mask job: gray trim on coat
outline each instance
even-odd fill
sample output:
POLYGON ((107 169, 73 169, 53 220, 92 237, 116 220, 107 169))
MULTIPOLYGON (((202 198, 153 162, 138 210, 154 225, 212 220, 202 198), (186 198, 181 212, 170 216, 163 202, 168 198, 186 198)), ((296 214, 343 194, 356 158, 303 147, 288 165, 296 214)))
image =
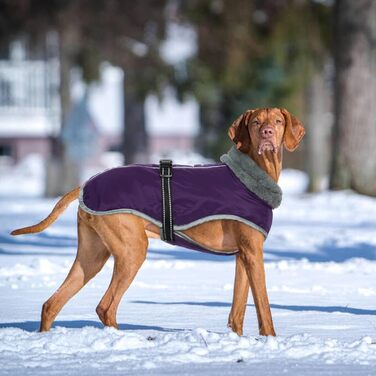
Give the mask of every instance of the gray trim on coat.
POLYGON ((221 156, 220 158, 221 162, 225 163, 246 187, 260 198, 268 203, 273 209, 278 207, 280 205, 282 198, 282 193, 281 189, 276 182, 247 155, 239 151, 233 146, 228 153, 221 156))
POLYGON ((238 251, 238 250, 231 251, 225 252, 227 251, 220 251, 203 245, 197 242, 187 235, 183 233, 180 231, 176 231, 175 234, 185 240, 189 242, 207 250, 213 253, 220 255, 234 255, 239 252, 238 251))
POLYGON ((174 229, 179 230, 185 230, 203 223, 215 220, 234 220, 245 224, 257 230, 262 233, 265 237, 266 238, 267 237, 267 233, 266 232, 263 228, 252 222, 239 216, 227 214, 219 214, 217 215, 207 216, 194 221, 187 224, 178 226, 174 226, 174 229))

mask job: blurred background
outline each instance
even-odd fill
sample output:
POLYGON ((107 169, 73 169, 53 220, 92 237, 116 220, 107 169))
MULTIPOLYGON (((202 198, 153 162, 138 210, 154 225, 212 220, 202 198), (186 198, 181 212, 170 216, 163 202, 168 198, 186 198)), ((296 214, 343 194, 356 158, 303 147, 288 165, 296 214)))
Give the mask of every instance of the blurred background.
POLYGON ((265 107, 285 107, 305 124, 308 133, 297 153, 284 153, 284 167, 305 171, 308 177, 307 190, 352 189, 360 193, 376 196, 376 42, 376 0, 150 0, 0 0, 0 196, 58 196, 78 185, 93 174, 107 168, 128 163, 157 163, 161 157, 172 158, 175 163, 204 163, 216 160, 231 147, 226 131, 234 119, 248 108, 265 107))

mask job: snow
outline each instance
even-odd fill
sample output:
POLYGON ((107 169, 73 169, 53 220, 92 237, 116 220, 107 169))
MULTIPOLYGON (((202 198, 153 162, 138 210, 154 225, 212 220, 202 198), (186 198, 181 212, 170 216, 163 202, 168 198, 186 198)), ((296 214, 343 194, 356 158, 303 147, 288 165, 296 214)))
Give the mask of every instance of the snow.
POLYGON ((281 375, 376 375, 376 282, 376 199, 359 195, 349 191, 305 194, 306 177, 302 174, 292 170, 284 172, 281 180, 285 193, 281 208, 276 210, 272 230, 265 244, 265 264, 269 296, 277 337, 262 337, 258 335, 255 309, 250 296, 245 322, 245 335, 240 337, 226 329, 227 318, 231 305, 234 270, 234 257, 215 256, 174 247, 156 240, 151 241, 147 259, 119 307, 118 320, 121 329, 103 328, 95 313, 95 309, 111 278, 113 263, 111 259, 99 274, 65 306, 50 333, 38 333, 41 306, 63 281, 75 256, 76 236, 76 204, 72 204, 60 219, 43 233, 13 238, 8 234, 11 229, 37 222, 51 210, 55 200, 28 198, 0 199, 0 292, 2 299, 0 310, 0 375, 192 375, 281 375))
MULTIPOLYGON (((158 369, 169 363, 183 367, 192 363, 204 364, 227 363, 248 363, 272 360, 281 361, 287 358, 296 361, 310 359, 328 364, 334 364, 340 360, 346 363, 369 365, 370 361, 376 361, 376 351, 371 337, 367 336, 350 343, 342 343, 334 339, 318 339, 307 334, 300 334, 287 337, 272 338, 240 337, 233 333, 217 333, 198 328, 191 331, 173 332, 154 337, 144 335, 130 331, 121 331, 110 328, 101 329, 92 327, 81 328, 79 337, 76 330, 59 327, 44 336, 16 328, 1 329, 0 338, 0 351, 9 354, 10 358, 17 358, 18 349, 22 348, 26 355, 23 359, 22 366, 36 371, 56 366, 56 358, 64 358, 64 368, 79 371, 82 365, 77 365, 76 353, 80 353, 81 361, 85 363, 91 372, 100 372, 104 365, 113 367, 117 371, 158 369), (15 349, 14 343, 19 344, 15 349)), ((14 365, 9 362, 2 369, 15 372, 14 365)))
POLYGON ((0 175, 1 179, 0 190, 0 197, 10 195, 13 197, 34 197, 43 195, 45 184, 45 162, 42 155, 38 154, 29 154, 18 164, 16 166, 4 164, 0 164, 0 175), (28 184, 24 184, 26 180, 28 184))
POLYGON ((307 190, 309 181, 308 177, 305 172, 299 170, 291 169, 284 169, 280 177, 279 181, 279 185, 283 187, 283 192, 286 196, 286 194, 297 194, 305 192, 307 190))

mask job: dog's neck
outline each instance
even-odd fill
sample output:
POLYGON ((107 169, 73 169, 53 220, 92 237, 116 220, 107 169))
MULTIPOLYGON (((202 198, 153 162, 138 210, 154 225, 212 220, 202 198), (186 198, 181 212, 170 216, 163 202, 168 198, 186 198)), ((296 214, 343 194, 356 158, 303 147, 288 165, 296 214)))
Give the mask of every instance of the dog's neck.
MULTIPOLYGON (((238 178, 250 191, 254 193, 260 198, 265 201, 273 208, 279 207, 282 197, 282 192, 276 181, 273 177, 271 173, 266 170, 266 165, 270 168, 273 164, 270 162, 265 162, 264 167, 251 158, 250 155, 240 152, 234 145, 227 153, 221 156, 220 160, 229 167, 238 178)), ((274 176, 278 179, 279 174, 279 170, 275 169, 270 169, 273 174, 273 170, 277 172, 274 176)))
POLYGON ((254 150, 251 150, 248 154, 250 158, 254 160, 258 166, 262 169, 276 182, 278 182, 282 167, 282 148, 280 148, 275 154, 271 151, 267 151, 260 155, 254 150))

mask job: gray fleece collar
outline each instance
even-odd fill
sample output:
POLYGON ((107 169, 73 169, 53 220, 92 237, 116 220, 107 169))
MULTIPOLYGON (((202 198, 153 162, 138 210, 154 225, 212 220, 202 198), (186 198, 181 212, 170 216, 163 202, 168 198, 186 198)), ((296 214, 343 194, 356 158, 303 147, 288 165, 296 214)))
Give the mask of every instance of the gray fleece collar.
POLYGON ((233 146, 228 153, 221 156, 220 158, 221 162, 225 163, 246 187, 260 198, 268 203, 273 209, 278 207, 280 205, 282 198, 282 193, 281 189, 266 172, 262 169, 247 155, 239 151, 233 146))

